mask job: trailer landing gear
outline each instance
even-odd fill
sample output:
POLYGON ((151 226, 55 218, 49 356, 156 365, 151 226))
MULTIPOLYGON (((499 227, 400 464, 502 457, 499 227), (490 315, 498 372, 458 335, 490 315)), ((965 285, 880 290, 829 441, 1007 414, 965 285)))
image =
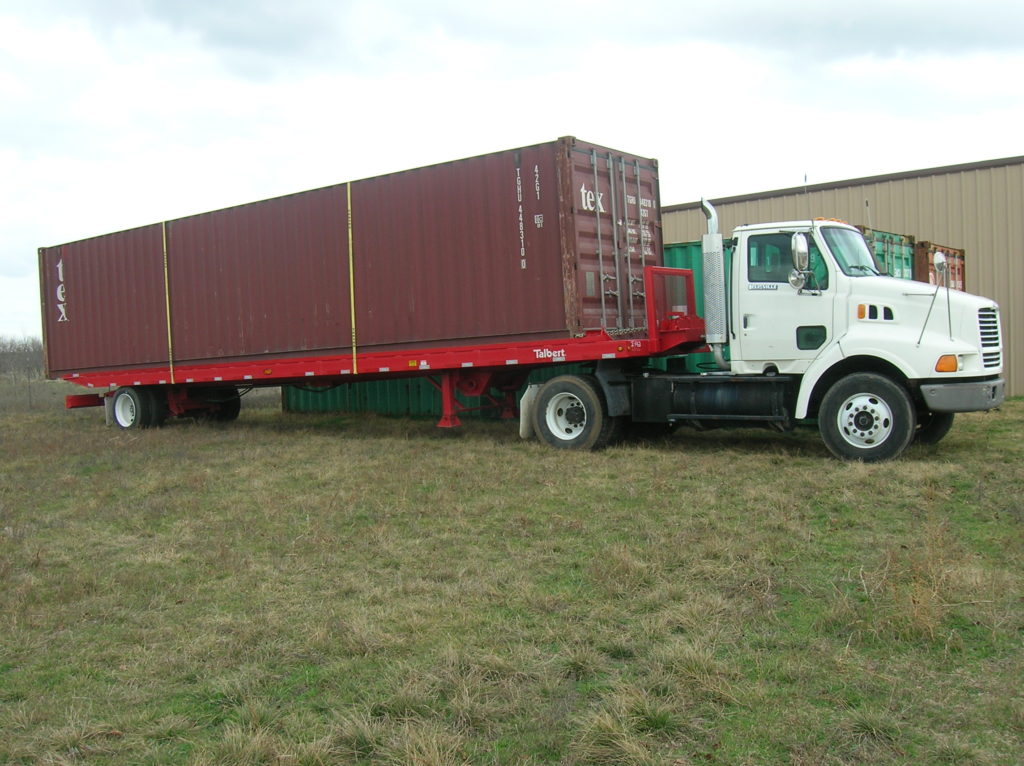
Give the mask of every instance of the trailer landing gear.
POLYGON ((454 428, 461 425, 459 413, 483 410, 498 410, 499 418, 505 420, 516 418, 516 392, 524 382, 529 372, 498 375, 490 371, 480 370, 441 373, 439 381, 432 378, 426 378, 441 394, 442 414, 437 426, 441 428, 454 428), (457 393, 465 396, 478 397, 486 402, 480 406, 467 408, 457 397, 457 393), (491 393, 492 388, 497 391, 497 396, 491 393))

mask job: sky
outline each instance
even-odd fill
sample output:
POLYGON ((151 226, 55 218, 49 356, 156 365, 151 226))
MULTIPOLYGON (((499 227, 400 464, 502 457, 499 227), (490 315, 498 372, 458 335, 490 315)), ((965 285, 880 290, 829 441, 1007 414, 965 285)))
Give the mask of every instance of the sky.
POLYGON ((0 337, 40 336, 37 248, 301 190, 570 136, 659 160, 662 203, 667 205, 725 196, 1024 154, 1024 4, 1016 0, 715 0, 518 0, 513 3, 439 0, 0 0, 0 337))

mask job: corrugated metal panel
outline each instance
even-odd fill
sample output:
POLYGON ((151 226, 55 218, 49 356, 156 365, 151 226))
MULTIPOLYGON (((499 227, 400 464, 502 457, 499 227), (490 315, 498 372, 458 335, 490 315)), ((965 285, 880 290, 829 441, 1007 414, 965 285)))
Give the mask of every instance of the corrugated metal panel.
MULTIPOLYGON (((435 417, 441 409, 441 393, 424 377, 355 382, 321 390, 306 387, 282 386, 282 408, 291 412, 371 412, 388 416, 435 417)), ((587 370, 586 365, 551 365, 533 370, 529 377, 529 383, 539 383, 562 374, 584 374, 587 370)), ((494 410, 476 410, 459 414, 461 418, 494 417, 494 410)), ((460 396, 460 401, 467 407, 479 407, 485 404, 483 398, 460 396)), ((525 386, 517 394, 517 401, 524 390, 525 386)))
POLYGON ((360 346, 383 346, 554 333, 565 334, 566 320, 562 280, 560 214, 556 159, 560 144, 552 143, 354 182, 352 188, 356 275, 357 334, 360 346))
POLYGON ((340 223, 347 219, 345 188, 333 187, 176 220, 168 224, 169 273, 175 362, 255 356, 260 354, 334 349, 351 343, 346 230, 340 223))
MULTIPOLYGON (((441 409, 441 399, 439 391, 424 378, 405 378, 360 382, 322 390, 291 386, 282 386, 282 406, 286 411, 299 412, 374 412, 382 415, 401 416, 435 416, 441 409)), ((473 400, 471 406, 475 406, 479 401, 473 400)), ((466 404, 470 404, 471 400, 465 399, 466 404)))
POLYGON ((702 274, 703 266, 702 245, 701 240, 669 244, 664 245, 664 265, 668 267, 692 270, 694 275, 694 285, 697 315, 703 317, 704 311, 703 278, 702 274))
POLYGON ((349 353, 354 343, 363 350, 473 345, 508 339, 567 338, 583 328, 605 327, 614 333, 642 332, 646 317, 641 266, 660 264, 659 204, 656 162, 567 138, 556 141, 372 178, 221 210, 41 251, 44 297, 59 288, 76 300, 93 300, 61 327, 53 304, 46 305, 46 337, 54 373, 173 362, 223 362, 269 355, 284 356, 312 353, 349 353), (67 273, 63 288, 53 284, 53 267, 63 257, 67 273))
POLYGON ((914 250, 914 275, 916 280, 933 284, 941 283, 958 290, 966 291, 966 262, 964 250, 934 244, 934 243, 923 241, 916 243, 914 250), (946 260, 946 273, 944 278, 937 274, 935 266, 935 254, 942 251, 946 260))
POLYGON ((905 279, 915 279, 914 262, 914 250, 915 242, 914 237, 910 236, 881 231, 864 226, 858 226, 864 237, 879 266, 887 274, 896 278, 905 279))
MULTIPOLYGON (((703 268, 702 241, 698 241, 668 244, 664 246, 664 266, 693 270, 696 307, 698 316, 704 317, 703 268)), ((713 354, 709 352, 687 354, 683 356, 663 358, 654 362, 656 367, 674 372, 697 373, 711 371, 717 369, 713 354)), ((728 274, 731 258, 731 249, 725 248, 726 272, 728 274)), ((727 359, 729 352, 727 348, 725 352, 727 359)))
POLYGON ((141 366, 166 360, 168 346, 162 233, 159 224, 129 231, 40 250, 40 274, 47 370, 51 377, 74 371, 84 371, 114 365, 141 366), (122 289, 131 284, 133 289, 122 289))
MULTIPOLYGON (((1024 235, 1024 157, 837 183, 826 186, 781 190, 715 201, 723 232, 745 223, 804 219, 817 216, 834 217, 890 231, 909 232, 919 240, 949 243, 964 251, 970 260, 969 291, 990 297, 999 302, 1006 354, 1004 371, 1010 396, 1024 395, 1024 260, 1020 253, 1024 235)), ((705 222, 698 203, 667 207, 663 212, 665 242, 684 242, 696 239, 703 233, 705 222)))

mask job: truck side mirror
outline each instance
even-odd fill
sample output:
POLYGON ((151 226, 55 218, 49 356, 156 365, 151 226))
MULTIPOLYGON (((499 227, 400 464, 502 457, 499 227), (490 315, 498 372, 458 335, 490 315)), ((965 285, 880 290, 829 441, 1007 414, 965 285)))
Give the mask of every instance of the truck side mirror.
POLYGON ((791 250, 794 269, 800 272, 804 272, 808 270, 809 264, 809 247, 807 238, 804 233, 798 232, 792 235, 791 244, 791 250))

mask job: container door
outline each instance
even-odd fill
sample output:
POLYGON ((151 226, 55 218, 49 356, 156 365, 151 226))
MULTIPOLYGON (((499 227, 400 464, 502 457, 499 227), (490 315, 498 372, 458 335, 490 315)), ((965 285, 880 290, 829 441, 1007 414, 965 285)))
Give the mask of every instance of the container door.
POLYGON ((576 312, 581 330, 602 329, 617 337, 640 336, 646 334, 646 300, 643 278, 644 267, 661 265, 657 162, 574 141, 568 153, 570 165, 565 175, 571 180, 563 192, 569 199, 574 218, 572 263, 566 263, 566 278, 576 283, 567 287, 567 297, 574 289, 577 301, 576 312))

